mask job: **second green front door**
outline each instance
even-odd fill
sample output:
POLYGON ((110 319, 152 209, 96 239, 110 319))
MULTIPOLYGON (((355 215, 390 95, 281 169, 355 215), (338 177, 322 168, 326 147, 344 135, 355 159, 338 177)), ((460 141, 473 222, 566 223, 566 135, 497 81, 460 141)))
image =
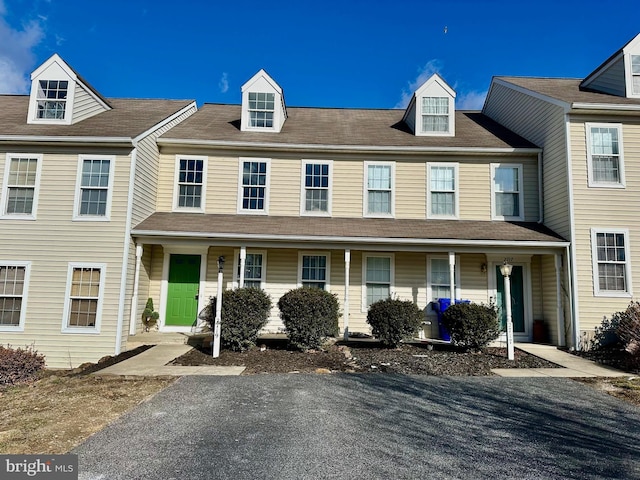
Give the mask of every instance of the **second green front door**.
POLYGON ((168 281, 167 306, 165 326, 183 326, 190 327, 196 322, 198 305, 198 298, 200 278, 200 265, 201 259, 200 255, 192 255, 170 254, 168 281))

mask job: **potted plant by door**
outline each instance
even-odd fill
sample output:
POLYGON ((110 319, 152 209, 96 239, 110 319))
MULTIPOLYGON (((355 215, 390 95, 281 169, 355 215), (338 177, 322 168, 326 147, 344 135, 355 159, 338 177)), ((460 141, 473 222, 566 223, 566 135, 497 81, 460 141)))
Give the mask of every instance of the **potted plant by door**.
POLYGON ((159 313, 154 310, 153 299, 148 297, 145 308, 142 315, 142 321, 144 325, 146 332, 149 332, 150 328, 155 325, 159 317, 159 313))

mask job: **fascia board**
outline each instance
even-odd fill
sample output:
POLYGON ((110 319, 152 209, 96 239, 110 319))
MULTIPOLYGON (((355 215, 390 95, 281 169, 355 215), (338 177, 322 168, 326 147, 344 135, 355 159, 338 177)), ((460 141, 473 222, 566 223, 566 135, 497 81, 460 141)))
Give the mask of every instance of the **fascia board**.
POLYGON ((136 143, 153 132, 169 123, 178 117, 185 113, 191 109, 197 110, 197 105, 195 101, 193 101, 181 109, 177 112, 151 127, 142 133, 133 138, 133 142, 136 143))

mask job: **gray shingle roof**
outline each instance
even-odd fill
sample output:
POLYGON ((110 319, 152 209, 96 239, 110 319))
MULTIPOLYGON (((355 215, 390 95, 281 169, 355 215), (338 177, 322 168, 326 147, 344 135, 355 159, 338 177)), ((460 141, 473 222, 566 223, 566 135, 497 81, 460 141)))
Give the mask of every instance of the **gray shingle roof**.
POLYGON ((629 98, 621 97, 609 94, 594 92, 580 88, 581 79, 551 78, 525 77, 495 77, 495 79, 504 81, 567 103, 587 103, 600 104, 623 105, 636 105, 640 106, 640 99, 636 98, 629 98))
POLYGON ((96 136, 103 137, 135 137, 193 102, 186 100, 124 99, 108 99, 109 104, 114 108, 72 125, 57 125, 27 124, 27 117, 29 96, 23 95, 0 95, 0 136, 47 136, 70 137, 96 136))
POLYGON ((533 144, 503 127, 481 113, 474 111, 456 111, 455 137, 430 137, 413 135, 402 120, 405 110, 393 109, 350 109, 287 107, 288 117, 280 133, 260 132, 246 132, 240 131, 241 105, 204 104, 198 112, 162 136, 166 139, 186 139, 200 141, 238 142, 246 144, 261 143, 311 145, 394 147, 506 148, 536 148, 533 144))
POLYGON ((273 240, 299 238, 305 238, 309 240, 350 239, 362 239, 374 243, 376 239, 395 239, 401 244, 403 240, 413 243, 422 240, 541 242, 561 245, 565 240, 544 226, 533 222, 514 222, 492 221, 391 219, 361 218, 341 218, 212 214, 199 214, 168 212, 158 212, 153 214, 134 228, 133 235, 163 235, 206 238, 269 238, 273 240))

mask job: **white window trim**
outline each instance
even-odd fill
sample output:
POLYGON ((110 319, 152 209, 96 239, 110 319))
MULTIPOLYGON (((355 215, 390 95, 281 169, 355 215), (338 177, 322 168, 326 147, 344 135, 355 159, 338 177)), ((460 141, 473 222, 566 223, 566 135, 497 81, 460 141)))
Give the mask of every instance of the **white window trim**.
POLYGON ((633 74, 632 65, 632 56, 640 56, 640 51, 632 51, 628 53, 625 53, 624 57, 625 73, 625 86, 626 94, 627 98, 640 98, 640 92, 636 93, 633 92, 633 80, 634 76, 639 76, 633 74))
MULTIPOLYGON (((433 297, 431 261, 434 259, 449 260, 449 256, 446 254, 438 254, 434 255, 427 255, 426 262, 426 278, 427 282, 426 295, 427 314, 434 314, 438 313, 432 308, 433 297)), ((454 278, 455 290, 455 299, 461 299, 461 277, 460 256, 455 254, 454 278)))
POLYGON ((28 124, 58 124, 69 125, 72 123, 74 102, 75 100, 76 80, 63 74, 57 74, 47 78, 44 74, 32 79, 32 82, 28 112, 28 124), (62 119, 53 119, 37 118, 37 94, 40 80, 47 81, 68 81, 68 86, 64 118, 62 119))
POLYGON ((269 209, 270 188, 271 166, 271 158, 241 157, 240 156, 238 164, 238 186, 237 190, 238 194, 237 205, 237 214, 260 215, 268 215, 269 209), (260 210, 243 209, 243 166, 244 162, 262 162, 266 163, 266 179, 265 188, 264 209, 260 210))
MULTIPOLYGON (((246 254, 262 254, 262 268, 260 282, 260 288, 264 291, 266 286, 267 262, 267 250, 257 249, 246 249, 246 254)), ((234 289, 239 287, 239 283, 240 279, 238 275, 238 272, 240 260, 240 249, 234 249, 234 253, 232 285, 234 289)))
POLYGON ((596 188, 611 188, 615 189, 626 188, 624 165, 622 125, 621 123, 585 123, 586 142, 587 150, 588 184, 589 187, 596 188), (591 128, 616 128, 618 131, 619 157, 619 169, 620 181, 616 183, 601 182, 595 181, 593 174, 592 152, 591 137, 591 128))
POLYGON ((592 276, 594 296, 603 297, 630 298, 633 296, 632 281, 630 242, 628 229, 604 228, 591 228, 591 243, 592 265, 592 276), (623 292, 619 291, 600 290, 599 283, 597 245, 597 234, 608 234, 606 233, 617 234, 623 234, 625 242, 625 270, 627 291, 623 292))
POLYGON ((363 184, 363 217, 374 218, 395 218, 395 195, 396 191, 395 186, 395 162, 375 161, 364 161, 363 184), (369 166, 390 166, 391 184, 391 213, 387 214, 379 213, 368 213, 369 208, 368 203, 368 170, 369 166))
POLYGON ((367 252, 362 254, 362 272, 361 295, 361 313, 368 313, 367 300, 367 283, 366 279, 367 267, 367 259, 373 257, 379 257, 390 258, 390 296, 392 299, 395 294, 395 253, 383 253, 367 252))
POLYGON ((325 291, 330 291, 331 265, 331 253, 328 251, 298 251, 298 261, 297 284, 298 288, 303 286, 302 272, 303 264, 303 256, 326 256, 326 270, 325 291))
POLYGON ((426 166, 427 174, 426 172, 427 183, 426 187, 427 191, 427 219, 459 219, 459 163, 435 162, 427 162, 426 166), (454 169, 454 215, 441 215, 433 214, 431 210, 432 205, 431 194, 432 193, 431 186, 431 167, 446 167, 454 169))
POLYGON ((0 325, 0 332, 23 332, 25 323, 28 298, 29 283, 31 267, 31 262, 27 261, 0 261, 0 266, 17 267, 25 267, 25 274, 22 297, 22 304, 20 314, 19 324, 15 326, 7 325, 0 325))
POLYGON ((115 156, 111 155, 94 155, 80 154, 78 162, 73 215, 73 221, 106 222, 110 221, 110 217, 114 185, 115 167, 116 169, 115 156), (80 215, 82 184, 81 186, 82 178, 83 164, 84 160, 110 160, 109 183, 107 191, 107 201, 105 215, 80 215))
POLYGON ((102 312, 106 279, 106 271, 107 265, 103 263, 82 263, 70 262, 68 265, 67 282, 65 294, 65 302, 62 321, 61 333, 80 334, 100 334, 102 312), (73 273, 74 268, 89 268, 100 269, 100 282, 96 315, 95 327, 75 327, 69 326, 69 319, 71 304, 71 293, 73 273))
POLYGON ((41 154, 17 153, 6 153, 6 161, 2 192, 0 196, 0 218, 4 219, 23 220, 35 220, 37 216, 37 209, 40 186, 40 182, 42 166, 43 155, 41 154), (12 158, 28 158, 37 160, 36 179, 35 178, 33 205, 32 206, 32 214, 7 214, 7 205, 9 189, 8 181, 10 172, 10 164, 12 158))
POLYGON ((333 181, 333 160, 313 160, 303 159, 301 162, 301 177, 300 208, 300 216, 309 216, 330 217, 332 214, 332 203, 333 181), (327 199, 327 212, 306 211, 306 188, 305 184, 306 176, 306 166, 310 164, 327 164, 329 168, 328 176, 327 199))
POLYGON ((518 221, 524 221, 524 192, 523 169, 523 164, 503 163, 493 163, 490 165, 491 169, 491 175, 490 179, 491 185, 491 214, 492 220, 505 220, 509 221, 513 220, 518 221), (501 216, 496 214, 496 202, 495 175, 496 169, 501 167, 512 168, 518 168, 519 196, 519 216, 501 216))
POLYGON ((173 201, 173 211, 204 213, 206 210, 206 200, 208 156, 176 155, 175 158, 174 178, 173 201), (203 178, 201 194, 201 207, 179 207, 179 184, 180 164, 180 160, 203 160, 203 173, 202 171, 203 178))

